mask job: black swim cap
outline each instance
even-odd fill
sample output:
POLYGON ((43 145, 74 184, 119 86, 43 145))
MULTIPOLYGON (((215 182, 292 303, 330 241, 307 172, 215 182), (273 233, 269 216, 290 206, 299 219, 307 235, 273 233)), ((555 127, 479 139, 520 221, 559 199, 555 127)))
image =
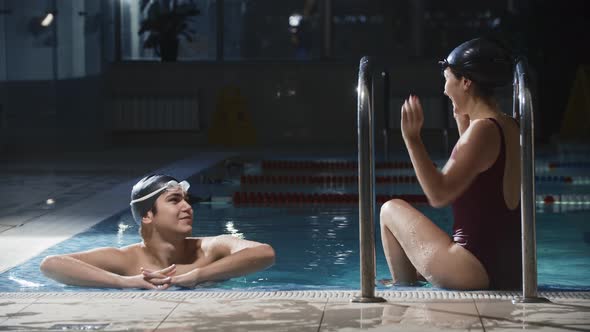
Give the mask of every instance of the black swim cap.
POLYGON ((477 38, 463 43, 455 48, 444 60, 439 62, 442 66, 443 71, 448 66, 458 75, 463 76, 481 85, 494 88, 506 85, 512 81, 514 61, 510 51, 499 42, 485 38, 477 38))
POLYGON ((140 225, 143 217, 151 210, 157 199, 160 195, 155 195, 140 201, 132 202, 141 198, 156 192, 165 186, 166 186, 169 181, 174 181, 179 182, 173 177, 168 175, 156 174, 152 175, 146 176, 133 186, 131 193, 131 210, 135 221, 140 225))

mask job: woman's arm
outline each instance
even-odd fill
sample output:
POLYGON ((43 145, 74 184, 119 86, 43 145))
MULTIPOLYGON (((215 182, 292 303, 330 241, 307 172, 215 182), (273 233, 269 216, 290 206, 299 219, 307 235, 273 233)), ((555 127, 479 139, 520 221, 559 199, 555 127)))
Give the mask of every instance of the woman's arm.
POLYGON ((459 196, 469 185, 479 173, 490 167, 495 160, 499 152, 500 138, 494 124, 489 121, 479 120, 472 123, 460 138, 449 160, 441 172, 437 169, 429 157, 420 136, 420 132, 423 121, 423 113, 418 97, 412 96, 402 106, 401 124, 403 137, 411 159, 417 178, 430 204, 435 207, 441 207, 447 205, 459 196))
POLYGON ((128 266, 128 254, 124 253, 119 249, 115 248, 100 248, 84 252, 71 254, 48 256, 41 263, 40 268, 44 275, 59 282, 70 285, 92 287, 129 288, 157 288, 157 286, 145 280, 141 274, 134 276, 125 276, 121 275, 125 266, 128 266))
POLYGON ((217 256, 217 260, 206 266, 195 269, 182 275, 172 277, 171 285, 174 284, 186 287, 193 287, 200 283, 208 281, 225 280, 230 278, 247 274, 264 269, 272 265, 275 259, 275 253, 271 245, 239 239, 235 237, 226 235, 222 235, 203 242, 203 248, 207 255, 217 256))

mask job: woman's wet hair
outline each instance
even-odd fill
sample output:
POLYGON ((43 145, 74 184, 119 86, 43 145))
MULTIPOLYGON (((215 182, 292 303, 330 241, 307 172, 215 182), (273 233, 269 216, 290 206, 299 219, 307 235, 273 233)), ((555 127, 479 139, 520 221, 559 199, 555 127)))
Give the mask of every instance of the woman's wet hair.
POLYGON ((511 51, 501 41, 488 38, 476 38, 463 43, 456 47, 444 60, 440 62, 443 72, 447 67, 459 79, 464 77, 475 83, 475 88, 474 92, 477 96, 487 99, 492 98, 496 89, 507 85, 511 83, 513 78, 514 62, 514 58, 511 51))

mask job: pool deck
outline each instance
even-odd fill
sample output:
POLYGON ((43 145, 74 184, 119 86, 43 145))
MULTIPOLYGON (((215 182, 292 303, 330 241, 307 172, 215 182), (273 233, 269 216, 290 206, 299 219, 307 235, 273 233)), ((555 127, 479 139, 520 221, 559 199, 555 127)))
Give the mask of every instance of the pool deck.
POLYGON ((496 292, 406 291, 385 291, 376 293, 386 299, 386 303, 358 304, 349 301, 357 292, 336 291, 294 292, 141 292, 52 294, 0 293, 0 331, 17 330, 66 330, 143 331, 395 331, 510 331, 525 330, 548 331, 590 331, 590 293, 559 294, 555 293, 541 293, 553 301, 548 304, 514 304, 509 300, 517 294, 496 292))
MULTIPOLYGON (((487 331, 491 330, 590 331, 590 292, 546 292, 541 294, 553 302, 545 304, 514 304, 510 301, 519 294, 502 292, 399 291, 391 290, 376 293, 386 299, 385 303, 365 304, 349 303, 357 291, 207 292, 200 291, 160 292, 143 291, 106 293, 91 292, 69 293, 0 293, 0 331, 66 330, 137 331, 354 331, 360 330, 385 331, 401 330, 405 331, 452 330, 487 331)), ((154 171, 165 172, 180 178, 185 178, 229 156, 236 155, 235 151, 213 151, 155 148, 142 150, 122 150, 15 158, 4 157, 0 165, 0 273, 20 264, 48 248, 127 208, 130 188, 142 175, 154 171)))

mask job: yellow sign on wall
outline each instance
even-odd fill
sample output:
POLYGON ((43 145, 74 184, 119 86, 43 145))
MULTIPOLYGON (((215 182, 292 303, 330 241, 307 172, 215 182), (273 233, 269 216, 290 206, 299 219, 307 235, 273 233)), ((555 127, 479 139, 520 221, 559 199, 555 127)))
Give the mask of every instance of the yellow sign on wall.
POLYGON ((236 87, 224 87, 220 92, 217 98, 216 109, 213 115, 212 125, 209 131, 209 142, 212 144, 218 144, 230 146, 241 146, 252 145, 256 143, 256 133, 251 121, 250 115, 247 111, 246 99, 240 94, 240 90, 236 87))

